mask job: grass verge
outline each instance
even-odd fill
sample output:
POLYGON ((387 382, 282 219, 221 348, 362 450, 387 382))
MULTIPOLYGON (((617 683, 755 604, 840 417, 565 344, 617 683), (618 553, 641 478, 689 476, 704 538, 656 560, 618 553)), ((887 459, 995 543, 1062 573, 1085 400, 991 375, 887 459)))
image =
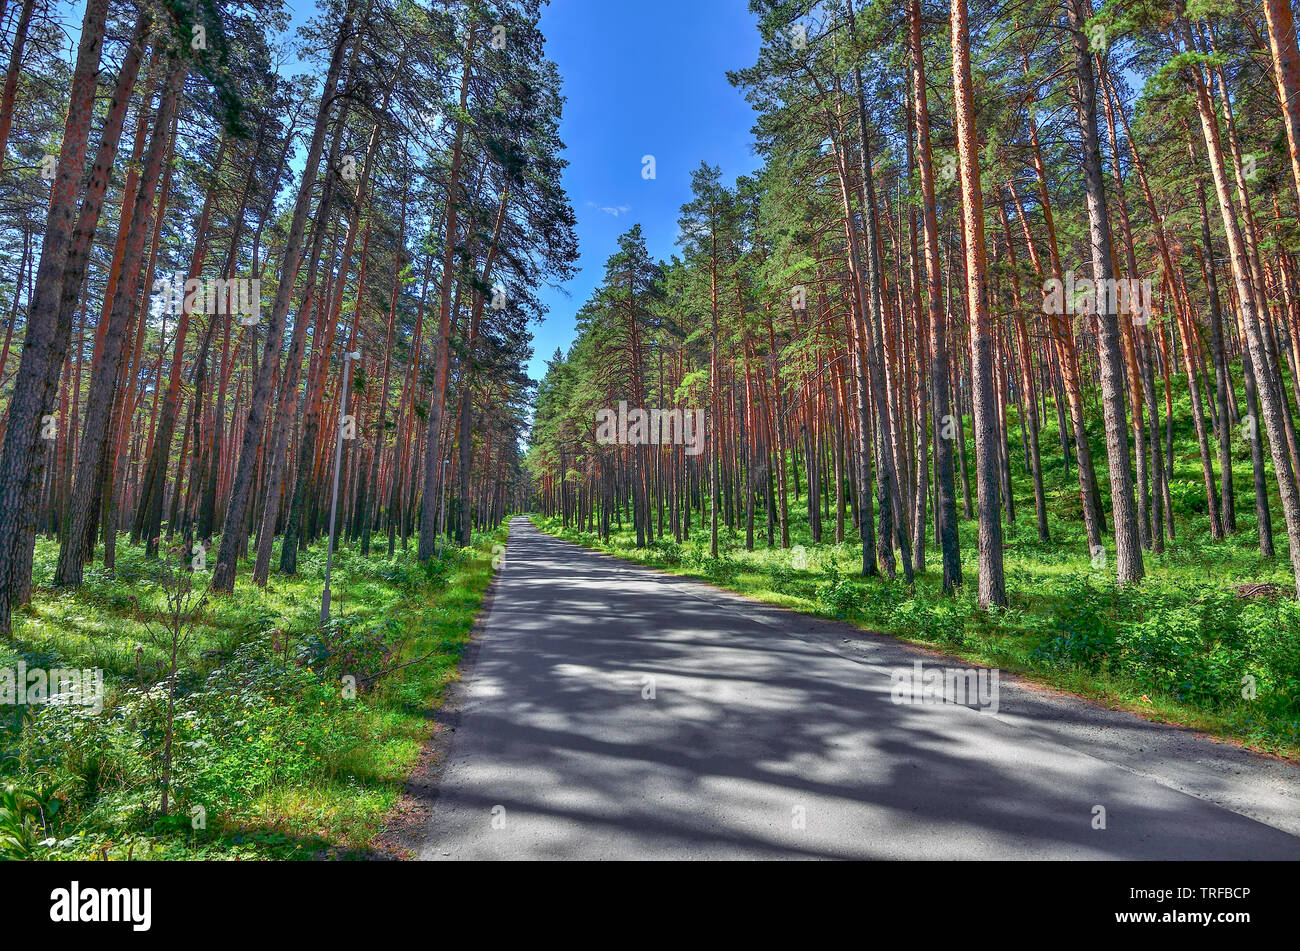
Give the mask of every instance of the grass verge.
POLYGON ((17 616, 12 638, 0 641, 0 670, 99 669, 103 678, 102 709, 60 700, 0 706, 0 858, 73 859, 294 859, 367 857, 435 725, 428 716, 453 680, 494 570, 493 548, 506 540, 505 526, 421 565, 409 550, 388 556, 383 538, 369 558, 345 547, 334 553, 331 624, 318 623, 325 551, 320 543, 301 555, 296 576, 273 574, 267 588, 257 588, 242 571, 233 596, 199 599, 204 572, 181 572, 175 558, 150 561, 135 547, 121 550, 114 573, 90 566, 83 586, 66 593, 48 588, 58 547, 42 539, 37 544, 34 602, 17 616), (166 616, 169 594, 183 576, 193 585, 194 615, 185 628, 175 677, 170 672, 166 616), (169 731, 172 751, 170 772, 165 766, 169 731), (170 808, 160 809, 165 785, 170 808))

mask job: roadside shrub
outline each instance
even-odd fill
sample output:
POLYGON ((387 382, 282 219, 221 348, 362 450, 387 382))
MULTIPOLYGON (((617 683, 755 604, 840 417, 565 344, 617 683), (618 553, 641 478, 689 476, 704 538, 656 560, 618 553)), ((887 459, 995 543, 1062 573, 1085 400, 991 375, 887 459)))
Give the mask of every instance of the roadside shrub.
POLYGON ((817 587, 817 597, 826 607, 838 617, 849 617, 857 610, 861 596, 860 588, 841 572, 837 562, 833 561, 825 568, 824 581, 817 587))
POLYGON ((890 582, 878 577, 868 584, 854 585, 857 596, 857 611, 864 616, 884 624, 890 623, 894 612, 901 602, 913 596, 913 589, 900 580, 890 582))
POLYGON ((1030 659, 1048 667, 1078 667, 1096 673, 1116 655, 1115 595, 1112 591, 1100 591, 1084 574, 1066 577, 1062 584, 1061 600, 1056 612, 1056 633, 1037 647, 1030 659))
POLYGON ((706 545, 689 547, 682 555, 679 564, 688 570, 722 586, 734 583, 741 569, 741 564, 732 559, 720 548, 720 554, 717 558, 710 555, 706 545))
POLYGON ((661 537, 656 539, 651 543, 650 550, 653 558, 659 563, 669 566, 675 567, 680 565, 682 561, 682 548, 674 539, 661 537))
POLYGON ((274 689, 246 690, 233 695, 222 691, 218 685, 189 697, 182 723, 185 752, 177 778, 177 793, 182 805, 201 804, 209 811, 239 811, 259 793, 276 785, 297 783, 328 774, 364 739, 357 734, 357 718, 339 714, 348 701, 337 687, 314 681, 304 682, 286 669, 274 689))
POLYGON ((810 579, 806 573, 795 569, 789 564, 782 562, 777 562, 769 571, 770 580, 769 584, 772 591, 800 598, 812 599, 817 596, 816 583, 810 579))
POLYGON ((1032 659, 1047 666, 1060 668, 1069 667, 1079 667, 1094 673, 1098 672, 1104 663, 1113 655, 1115 647, 1114 633, 1102 630, 1075 629, 1061 632, 1042 644, 1033 652, 1032 659))
POLYGON ((1280 710, 1295 706, 1300 682, 1300 638, 1282 617, 1294 606, 1294 602, 1243 602, 1229 592, 1209 590, 1196 597, 1190 590, 1184 603, 1162 605, 1147 612, 1144 617, 1125 626, 1119 638, 1124 671, 1178 699, 1206 709, 1222 709, 1240 702, 1247 677, 1254 678, 1259 701, 1280 710))
POLYGON ((957 604, 951 600, 932 602, 920 596, 904 600, 893 608, 889 622, 897 628, 923 639, 954 646, 963 646, 966 642, 965 627, 957 604))
POLYGON ((1246 615, 1245 635, 1248 653, 1265 675, 1267 682, 1260 684, 1259 702, 1271 708, 1300 716, 1300 602, 1287 600, 1267 606, 1262 606, 1246 615))
POLYGON ((1183 699, 1204 699, 1210 685, 1203 666, 1194 612, 1186 609, 1156 612, 1145 620, 1132 626, 1117 639, 1123 658, 1125 671, 1140 680, 1162 688, 1183 699))
POLYGON ((368 573, 374 578, 406 594, 411 594, 418 590, 421 584, 427 582, 440 575, 445 577, 445 572, 441 571, 440 559, 432 559, 427 563, 421 563, 417 560, 409 557, 396 556, 368 566, 368 573), (431 575, 431 569, 438 573, 431 575))
POLYGON ((301 661, 328 679, 339 679, 346 675, 353 675, 360 682, 377 674, 387 665, 392 650, 390 645, 375 629, 348 617, 335 616, 320 630, 308 637, 300 653, 301 661))
POLYGON ((705 576, 710 580, 724 586, 734 583, 741 569, 741 564, 723 554, 718 557, 707 556, 703 559, 701 567, 705 576))

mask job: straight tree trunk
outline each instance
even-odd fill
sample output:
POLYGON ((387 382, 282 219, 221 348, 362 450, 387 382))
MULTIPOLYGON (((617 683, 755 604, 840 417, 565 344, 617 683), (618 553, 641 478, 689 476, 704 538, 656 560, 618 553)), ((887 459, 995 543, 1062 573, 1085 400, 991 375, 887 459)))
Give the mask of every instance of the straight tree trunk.
MULTIPOLYGON (((1248 350, 1266 428, 1288 534, 1290 555, 1297 586, 1300 595, 1300 498, 1292 466, 1283 416, 1287 411, 1278 381, 1271 371, 1264 330, 1253 292, 1251 272, 1245 246, 1232 204, 1223 161, 1219 128, 1203 79, 1195 67, 1190 67, 1187 72, 1196 100, 1208 157, 1228 243, 1237 288, 1239 311, 1246 331, 1248 350)), ((1184 42, 1188 50, 1194 49, 1191 29, 1182 13, 1182 4, 1180 0, 1176 6, 1184 42)))
POLYGON ((87 532, 100 482, 100 470, 123 346, 127 318, 136 305, 141 283, 141 262, 145 241, 153 221, 153 204, 163 164, 171 149, 172 122, 177 110, 188 67, 184 59, 172 54, 141 176, 141 185, 135 197, 131 228, 122 262, 122 277, 115 291, 100 361, 93 369, 73 490, 66 518, 54 580, 57 586, 67 587, 80 585, 87 554, 87 532))
POLYGON ((976 447, 979 569, 978 602, 983 607, 1007 605, 1004 574, 999 498, 996 409, 992 362, 993 344, 985 275, 985 233, 983 204, 978 163, 979 146, 975 128, 967 0, 952 0, 951 18, 954 94, 959 174, 962 199, 962 219, 965 248, 967 304, 971 338, 973 403, 976 447))
MULTIPOLYGON (((438 526, 438 507, 443 481, 443 465, 441 435, 442 411, 446 400, 450 350, 452 286, 454 282, 460 178, 464 157, 465 123, 457 118, 447 187, 442 272, 439 290, 439 323, 435 344, 433 385, 428 414, 418 556, 422 562, 431 559, 437 546, 438 526)), ((472 17, 466 29, 459 97, 459 115, 465 115, 476 40, 475 21, 472 17)))
POLYGON ((34 294, 30 299, 23 348, 10 402, 4 442, 0 455, 0 635, 11 631, 12 597, 17 583, 27 584, 28 579, 13 576, 23 524, 32 516, 38 482, 29 488, 42 431, 42 417, 49 415, 47 407, 63 363, 64 353, 57 345, 60 336, 58 324, 65 268, 72 240, 73 217, 81 185, 102 47, 108 0, 88 0, 83 18, 61 148, 52 189, 34 294))
POLYGON ((248 408, 237 466, 232 485, 211 585, 213 592, 233 593, 237 559, 246 522, 256 463, 276 366, 280 355, 285 319, 296 281, 305 226, 315 180, 323 149, 329 114, 334 102, 345 51, 354 37, 350 4, 342 18, 323 89, 312 138, 307 153, 302 178, 287 237, 277 292, 248 408))
MULTIPOLYGON (((1140 580, 1144 573, 1129 452, 1124 387, 1125 368, 1119 337, 1117 302, 1100 292, 1095 316, 1098 324, 1102 390, 1118 580, 1122 585, 1140 580)), ((1101 166, 1095 86, 1085 27, 1090 11, 1090 0, 1067 0, 1079 99, 1078 116, 1082 140, 1084 180, 1088 211, 1093 278, 1098 288, 1113 286, 1112 253, 1103 174, 1101 166)))
POLYGON ((13 122, 18 80, 21 74, 22 62, 26 39, 34 6, 36 0, 25 0, 20 10, 12 43, 10 59, 2 92, 0 96, 0 167, 6 154, 7 140, 13 122))
POLYGON ((917 153, 923 204, 922 225, 929 337, 930 396, 933 406, 935 477, 937 486, 936 513, 938 542, 942 553, 942 589, 949 594, 962 580, 953 468, 952 425, 948 352, 939 255, 939 238, 922 33, 920 0, 909 0, 908 5, 914 97, 916 105, 917 153))

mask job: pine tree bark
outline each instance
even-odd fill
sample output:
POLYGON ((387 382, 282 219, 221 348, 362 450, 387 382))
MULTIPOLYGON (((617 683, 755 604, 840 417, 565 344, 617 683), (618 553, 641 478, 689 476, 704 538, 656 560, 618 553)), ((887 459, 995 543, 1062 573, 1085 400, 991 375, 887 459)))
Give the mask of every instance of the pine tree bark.
POLYGON ((323 88, 312 138, 307 153, 302 177, 286 241, 277 292, 249 403, 240 450, 211 585, 213 592, 233 593, 236 563, 247 519, 255 466, 282 341, 285 320, 296 281, 305 227, 331 109, 334 103, 345 51, 354 38, 350 4, 342 18, 323 88))
POLYGON ((1007 603, 1003 565, 1002 528, 1000 519, 996 408, 992 362, 992 330, 986 283, 984 211, 978 164, 979 145, 976 136, 970 54, 967 0, 952 0, 951 17, 954 95, 959 175, 962 199, 962 220, 965 248, 967 307, 970 325, 972 364, 972 389, 976 447, 979 574, 977 599, 982 607, 1005 607, 1007 603))
MULTIPOLYGON (((1138 526, 1128 441, 1124 386, 1125 366, 1120 344, 1116 302, 1099 292, 1095 316, 1098 324, 1102 391, 1118 580, 1122 585, 1142 579, 1144 567, 1138 526)), ((1084 181, 1088 212, 1093 278, 1098 288, 1113 286, 1111 240, 1100 154, 1095 86, 1085 26, 1091 12, 1089 0, 1067 0, 1078 94, 1078 118, 1082 140, 1084 181)))
POLYGON ((61 148, 52 189, 35 288, 28 312, 23 348, 13 388, 0 463, 0 634, 10 633, 13 596, 18 579, 14 577, 21 532, 35 504, 37 483, 28 482, 36 471, 36 456, 44 451, 41 443, 42 423, 64 361, 64 349, 58 348, 60 307, 65 269, 72 240, 73 216, 81 187, 108 6, 108 0, 88 0, 83 18, 61 148))
POLYGON ((100 469, 124 341, 127 318, 136 305, 140 290, 143 249, 153 221, 153 205, 163 164, 171 149, 173 125, 188 67, 186 61, 173 53, 168 69, 135 200, 131 228, 122 262, 122 277, 116 289, 104 339, 103 352, 92 373, 72 495, 64 525, 54 583, 61 587, 79 586, 88 552, 88 523, 92 517, 100 481, 100 469))
MULTIPOLYGON (((1249 357, 1262 410, 1289 539, 1290 556, 1296 580, 1297 591, 1300 595, 1300 494, 1297 490, 1282 414, 1287 412, 1277 380, 1271 372, 1263 326, 1253 291, 1251 271, 1244 242, 1231 200, 1223 159, 1219 127, 1203 80, 1195 66, 1186 70, 1195 97, 1213 180, 1227 239, 1237 289, 1239 310, 1246 333, 1249 357)), ((1179 0, 1176 9, 1184 42, 1188 50, 1195 49, 1190 27, 1182 13, 1182 4, 1179 0)))
MULTIPOLYGON (((420 561, 428 561, 435 553, 438 537, 438 506, 442 491, 444 471, 442 452, 442 413, 446 400, 450 350, 451 318, 451 297, 455 274, 455 264, 458 229, 457 221, 460 202, 460 178, 464 157, 466 123, 458 117, 452 148, 446 195, 443 262, 439 291, 439 319, 434 358, 434 377, 427 418, 423 487, 420 520, 420 535, 417 553, 420 561)), ((466 30, 459 94, 459 115, 465 116, 476 41, 475 22, 472 18, 466 30)))
POLYGON ((963 582, 956 510, 952 439, 944 433, 951 427, 950 377, 939 253, 939 238, 921 17, 920 0, 908 0, 908 10, 917 134, 917 155, 923 203, 922 225, 929 338, 930 393, 934 434, 935 479, 937 484, 936 513, 938 541, 942 555, 942 587, 947 594, 963 582))
POLYGON ((17 85, 22 69, 22 60, 35 0, 25 0, 20 10, 11 47, 10 60, 2 93, 0 93, 0 166, 6 153, 7 141, 12 125, 17 92, 17 85))
POLYGON ((1264 0, 1263 4, 1276 89, 1288 145, 1293 181, 1298 201, 1300 201, 1300 49, 1297 44, 1297 35, 1290 0, 1264 0))

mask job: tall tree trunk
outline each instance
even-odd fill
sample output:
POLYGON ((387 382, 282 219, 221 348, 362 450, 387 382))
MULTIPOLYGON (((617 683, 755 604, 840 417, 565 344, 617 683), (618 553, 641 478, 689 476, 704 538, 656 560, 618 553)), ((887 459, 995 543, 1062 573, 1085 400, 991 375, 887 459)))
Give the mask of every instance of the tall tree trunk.
POLYGON ((951 13, 954 94, 959 174, 962 199, 962 220, 965 248, 967 306, 971 336, 973 405, 976 447, 979 572, 978 601, 982 607, 1007 605, 1004 574, 999 498, 996 406, 992 365, 993 331, 988 306, 986 278, 984 213, 978 163, 979 146, 975 127, 967 0, 952 0, 951 13))
POLYGON ((1300 201, 1300 53, 1290 0, 1264 0, 1263 4, 1276 89, 1287 140, 1293 180, 1298 201, 1300 201))
MULTIPOLYGON (((462 118, 457 118, 447 185, 442 272, 439 290, 439 323, 435 345, 433 386, 428 411, 418 559, 428 561, 436 550, 438 532, 438 507, 444 476, 441 437, 442 411, 446 400, 450 350, 452 286, 454 282, 461 168, 463 164, 466 127, 462 118)), ((466 29, 459 95, 459 116, 465 116, 476 41, 475 20, 471 17, 466 29)))
POLYGON ((1129 452, 1124 388, 1125 366, 1119 338, 1117 303, 1099 289, 1113 287, 1112 250, 1099 143, 1095 85, 1085 28, 1090 9, 1090 0, 1067 0, 1079 99, 1078 116, 1082 140, 1084 180, 1088 211, 1093 278, 1099 290, 1095 317, 1098 324, 1102 391, 1118 580, 1122 585, 1142 579, 1144 572, 1129 452))
POLYGON ((153 222, 153 204, 163 164, 171 149, 173 119, 176 113, 188 67, 185 60, 173 53, 169 66, 141 175, 141 185, 136 195, 131 228, 122 262, 122 277, 115 291, 100 361, 93 367, 73 490, 66 518, 54 580, 57 586, 75 586, 81 583, 88 542, 87 530, 95 505, 109 420, 124 341, 127 318, 136 305, 141 283, 141 261, 146 238, 153 222))
POLYGON ((23 348, 9 406, 9 418, 0 459, 0 633, 10 633, 14 589, 19 580, 14 574, 21 531, 35 504, 37 485, 29 485, 41 447, 42 417, 46 416, 64 359, 64 348, 58 348, 60 306, 65 268, 72 241, 73 217, 81 185, 94 102, 108 0, 88 0, 83 18, 61 148, 52 189, 34 295, 29 306, 23 348))
POLYGON ((0 92, 0 168, 6 154, 7 140, 13 122, 18 80, 21 74, 23 53, 35 0, 25 0, 20 10, 12 43, 10 59, 2 94, 0 92))
POLYGON ((920 0, 909 0, 908 5, 914 97, 916 106, 917 154, 923 205, 922 225, 929 337, 930 395, 933 411, 935 469, 937 486, 936 511, 938 540, 942 551, 943 589, 947 594, 962 583, 962 575, 954 483, 950 393, 949 364, 939 254, 939 240, 922 31, 920 0))
POLYGON ((342 18, 323 89, 315 126, 306 157, 302 178, 287 238, 276 297, 250 400, 240 450, 211 585, 213 592, 233 593, 237 558, 248 513, 253 477, 276 365, 280 355, 285 319, 296 281, 306 220, 323 148, 329 113, 334 102, 345 51, 354 37, 350 4, 342 18))
MULTIPOLYGON (((1278 380, 1271 370, 1260 312, 1253 292, 1251 271, 1244 242, 1232 204, 1223 161, 1219 128, 1204 82, 1194 65, 1187 72, 1196 100, 1208 157, 1228 243, 1237 290, 1240 315, 1246 331, 1248 350, 1266 428, 1288 534, 1290 555, 1298 591, 1300 595, 1300 493, 1297 488, 1282 415, 1287 411, 1278 380)), ((1178 0, 1176 8, 1185 45, 1189 51, 1195 48, 1190 27, 1182 13, 1182 1, 1178 0)))

